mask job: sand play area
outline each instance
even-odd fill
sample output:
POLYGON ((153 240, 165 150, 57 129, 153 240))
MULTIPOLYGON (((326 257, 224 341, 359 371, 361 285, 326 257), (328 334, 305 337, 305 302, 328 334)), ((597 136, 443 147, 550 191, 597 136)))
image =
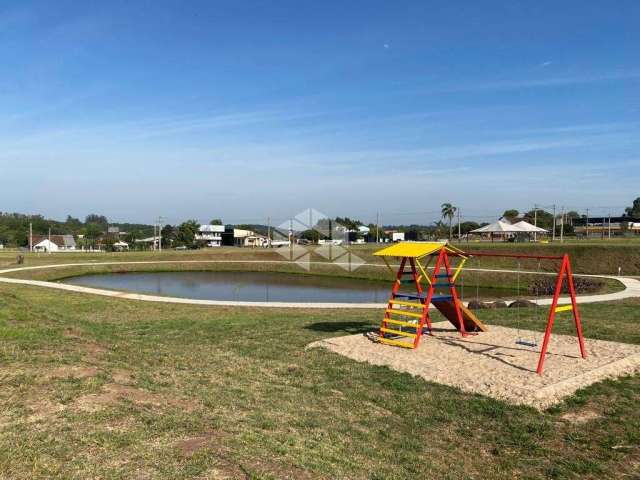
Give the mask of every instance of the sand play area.
POLYGON ((538 360, 542 334, 520 331, 521 337, 538 338, 538 347, 527 347, 515 343, 519 333, 515 329, 491 325, 488 332, 463 338, 446 322, 434 323, 434 336, 424 336, 416 350, 412 350, 375 343, 362 334, 330 338, 312 343, 309 347, 322 347, 354 360, 387 367, 421 377, 426 380, 459 388, 466 392, 482 394, 511 403, 528 405, 541 410, 559 402, 579 389, 604 379, 629 374, 640 369, 640 346, 599 340, 586 339, 587 359, 580 358, 578 343, 576 336, 552 334, 543 375, 539 376, 535 372, 538 360))

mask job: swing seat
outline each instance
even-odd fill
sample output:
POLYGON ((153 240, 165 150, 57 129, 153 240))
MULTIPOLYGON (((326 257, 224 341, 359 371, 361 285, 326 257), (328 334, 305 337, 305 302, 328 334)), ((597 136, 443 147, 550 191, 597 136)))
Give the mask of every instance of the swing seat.
POLYGON ((515 341, 516 344, 526 346, 533 347, 537 347, 537 343, 535 342, 525 340, 521 339, 519 339, 515 341))

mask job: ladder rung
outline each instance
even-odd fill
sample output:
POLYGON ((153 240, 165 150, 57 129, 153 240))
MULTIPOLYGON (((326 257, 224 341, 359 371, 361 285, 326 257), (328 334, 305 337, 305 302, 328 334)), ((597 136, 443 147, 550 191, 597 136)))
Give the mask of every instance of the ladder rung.
POLYGON ((383 338, 379 338, 378 341, 385 344, 407 348, 413 349, 414 347, 414 343, 412 342, 408 342, 389 339, 383 338))
POLYGON ((387 318, 382 321, 384 322, 405 327, 415 328, 419 328, 419 323, 414 323, 397 320, 388 318, 387 318))
POLYGON ((450 287, 455 285, 452 283, 436 283, 432 285, 435 287, 450 287))
POLYGON ((405 306, 413 308, 420 308, 420 309, 424 308, 424 303, 419 303, 403 301, 392 299, 389 302, 390 304, 397 305, 405 306))
POLYGON ((405 337, 413 338, 417 337, 415 333, 404 332, 399 330, 397 330, 381 327, 380 330, 382 332, 405 337))
POLYGON ((425 300, 425 296, 421 295, 409 294, 401 293, 397 293, 393 296, 395 297, 411 299, 420 300, 425 300))
POLYGON ((404 279, 399 280, 400 284, 415 284, 416 280, 419 282, 420 281, 420 277, 416 277, 418 278, 404 279))
POLYGON ((431 299, 432 302, 443 301, 453 300, 453 296, 449 295, 434 295, 431 299))
POLYGON ((413 271, 404 271, 400 273, 403 275, 412 275, 413 273, 413 271))
POLYGON ((569 311, 573 310, 573 305, 571 304, 572 305, 567 305, 559 306, 555 308, 554 312, 558 313, 559 312, 569 311))
POLYGON ((422 318, 422 314, 415 313, 397 309, 387 309, 386 312, 388 313, 407 316, 417 318, 422 318))
POLYGON ((451 276, 448 274, 437 274, 436 273, 435 278, 448 278, 451 276))

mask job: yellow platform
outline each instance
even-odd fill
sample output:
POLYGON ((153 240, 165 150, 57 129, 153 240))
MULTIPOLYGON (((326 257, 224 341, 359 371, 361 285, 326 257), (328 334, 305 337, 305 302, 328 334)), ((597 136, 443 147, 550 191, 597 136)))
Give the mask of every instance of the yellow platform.
POLYGON ((380 250, 374 253, 375 256, 392 257, 419 258, 439 252, 443 249, 447 249, 447 252, 459 255, 464 255, 464 252, 444 242, 400 242, 380 250))

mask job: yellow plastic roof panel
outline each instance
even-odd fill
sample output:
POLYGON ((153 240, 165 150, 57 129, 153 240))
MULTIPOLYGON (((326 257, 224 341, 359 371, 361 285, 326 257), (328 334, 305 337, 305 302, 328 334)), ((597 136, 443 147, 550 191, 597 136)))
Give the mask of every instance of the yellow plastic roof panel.
POLYGON ((437 252, 446 247, 446 242, 401 242, 382 249, 374 253, 375 256, 394 257, 402 257, 417 258, 437 252))

